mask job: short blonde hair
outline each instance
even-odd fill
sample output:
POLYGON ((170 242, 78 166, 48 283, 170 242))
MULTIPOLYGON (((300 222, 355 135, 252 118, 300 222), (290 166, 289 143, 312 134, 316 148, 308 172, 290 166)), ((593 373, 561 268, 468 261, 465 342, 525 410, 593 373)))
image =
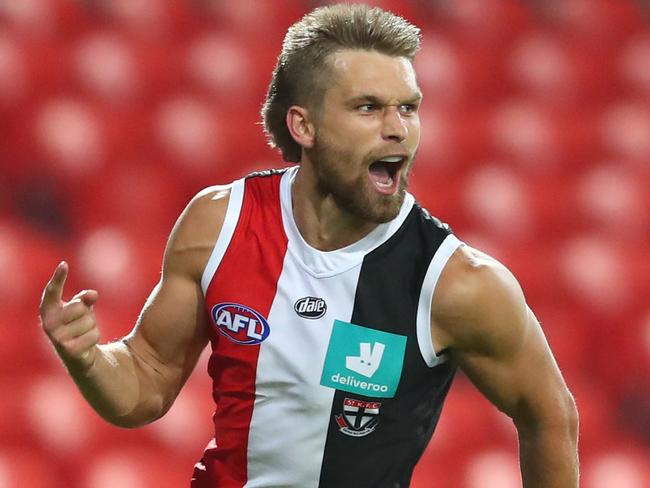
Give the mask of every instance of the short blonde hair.
POLYGON ((386 55, 406 57, 412 62, 420 46, 420 29, 403 18, 378 8, 361 5, 336 4, 315 9, 289 28, 283 42, 282 50, 277 61, 261 113, 265 132, 271 147, 279 149, 287 162, 299 162, 301 157, 301 146, 294 141, 286 125, 286 114, 291 105, 300 105, 317 111, 326 89, 328 76, 326 60, 330 54, 342 49, 360 49, 377 51, 386 55))

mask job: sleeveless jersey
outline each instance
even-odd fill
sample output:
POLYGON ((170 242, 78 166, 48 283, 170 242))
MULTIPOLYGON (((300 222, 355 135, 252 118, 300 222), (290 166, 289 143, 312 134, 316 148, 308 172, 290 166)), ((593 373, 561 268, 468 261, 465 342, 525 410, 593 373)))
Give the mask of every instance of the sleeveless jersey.
POLYGON ((210 319, 212 352, 207 369, 213 380, 214 414, 214 436, 194 470, 193 488, 276 487, 408 487, 414 467, 431 438, 455 370, 433 347, 430 328, 431 301, 440 273, 460 242, 446 225, 431 216, 407 193, 397 218, 380 225, 356 243, 335 251, 322 252, 306 244, 293 220, 291 186, 299 167, 248 176, 233 183, 223 226, 201 280, 210 319))

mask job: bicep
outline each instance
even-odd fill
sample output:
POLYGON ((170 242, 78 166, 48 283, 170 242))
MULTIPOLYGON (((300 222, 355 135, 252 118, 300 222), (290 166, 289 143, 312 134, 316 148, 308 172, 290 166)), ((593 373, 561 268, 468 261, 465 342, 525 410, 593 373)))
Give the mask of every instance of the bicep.
POLYGON ((512 323, 496 325, 496 335, 486 342, 483 348, 461 350, 453 355, 460 368, 485 396, 502 411, 516 420, 525 420, 530 417, 537 419, 551 419, 554 412, 561 412, 564 408, 566 387, 539 323, 529 308, 525 306, 525 313, 514 318, 512 323))
POLYGON ((206 315, 204 311, 202 291, 197 283, 188 277, 170 273, 162 278, 153 290, 144 307, 133 331, 126 340, 129 346, 138 357, 161 376, 161 380, 169 382, 171 388, 179 389, 192 371, 208 339, 206 315))
POLYGON ((432 305, 432 317, 433 331, 452 359, 487 398, 501 410, 516 420, 548 421, 558 412, 564 411, 567 400, 570 396, 539 323, 527 304, 521 287, 510 271, 491 257, 467 247, 457 251, 442 274, 432 305))

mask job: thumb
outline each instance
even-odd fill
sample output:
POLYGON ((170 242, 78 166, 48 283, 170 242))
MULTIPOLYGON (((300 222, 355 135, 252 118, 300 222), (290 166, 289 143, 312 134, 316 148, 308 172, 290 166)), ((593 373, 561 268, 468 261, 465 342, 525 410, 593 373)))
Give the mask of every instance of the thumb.
POLYGON ((64 286, 68 272, 68 265, 65 261, 61 261, 55 270, 53 275, 47 284, 43 292, 41 303, 41 313, 43 313, 49 309, 61 307, 61 303, 62 299, 64 286))

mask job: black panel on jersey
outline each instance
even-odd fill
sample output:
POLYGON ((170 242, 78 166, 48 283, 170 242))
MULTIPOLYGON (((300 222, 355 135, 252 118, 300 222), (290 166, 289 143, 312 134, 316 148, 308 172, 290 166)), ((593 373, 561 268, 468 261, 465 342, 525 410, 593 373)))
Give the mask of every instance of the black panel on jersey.
POLYGON ((416 332, 416 318, 420 291, 430 261, 442 242, 451 232, 449 227, 431 216, 416 204, 399 230, 385 243, 366 256, 362 265, 351 320, 353 324, 405 336, 407 340, 402 376, 394 398, 373 398, 337 390, 334 396, 320 476, 319 487, 380 487, 403 488, 409 486, 413 469, 430 440, 438 420, 443 402, 453 379, 454 368, 447 363, 431 368, 426 365, 419 350, 416 332), (345 397, 381 402, 377 425, 374 431, 364 437, 354 437, 341 433, 334 416, 341 414, 345 397))

